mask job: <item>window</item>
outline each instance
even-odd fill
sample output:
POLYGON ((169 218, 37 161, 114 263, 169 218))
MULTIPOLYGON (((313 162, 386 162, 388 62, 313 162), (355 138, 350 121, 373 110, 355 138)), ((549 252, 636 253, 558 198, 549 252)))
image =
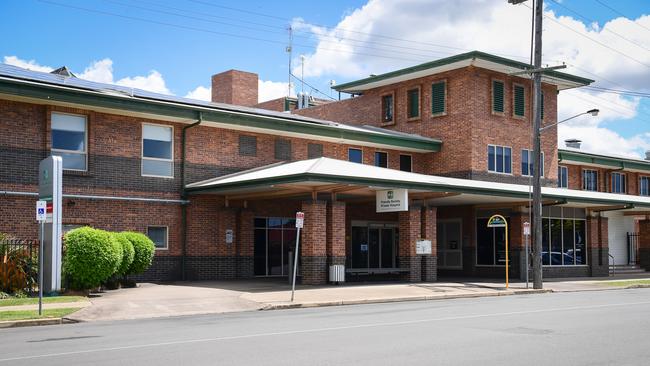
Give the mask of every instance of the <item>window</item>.
POLYGON ((622 173, 612 173, 611 177, 612 179, 612 193, 626 193, 626 175, 622 173))
MULTIPOLYGON (((521 170, 521 174, 525 176, 532 176, 534 165, 533 151, 531 150, 523 149, 522 151, 521 170)), ((540 176, 543 177, 544 175, 544 154, 545 153, 541 152, 540 169, 540 176)))
POLYGON ((362 163, 362 150, 353 148, 348 149, 348 159, 350 162, 361 163, 362 163))
POLYGON ((502 146, 492 145, 488 145, 488 171, 490 172, 510 174, 512 173, 512 163, 511 148, 502 146))
POLYGON ((550 209, 544 208, 543 212, 542 227, 543 236, 542 247, 542 264, 550 266, 562 266, 583 265, 587 264, 586 245, 586 236, 585 213, 584 209, 554 207, 550 209))
POLYGON ((420 91, 419 87, 414 89, 407 90, 407 118, 412 119, 418 118, 420 115, 420 91))
POLYGON ((156 249, 168 249, 168 228, 165 226, 148 226, 147 229, 147 236, 152 240, 154 244, 156 249))
POLYGON ((387 159, 387 153, 383 152, 375 152, 375 166, 380 167, 387 168, 388 164, 387 159))
POLYGON ((442 82, 437 82, 432 84, 431 90, 432 108, 432 115, 440 115, 445 114, 446 110, 446 85, 445 81, 440 81, 442 82))
POLYGON ((286 139, 275 138, 275 159, 280 160, 291 160, 291 140, 286 139))
POLYGON ((255 136, 241 135, 239 137, 239 155, 246 156, 256 156, 257 146, 257 140, 255 136))
POLYGON ((410 155, 400 155, 400 170, 403 171, 408 172, 412 172, 412 156, 410 155))
POLYGON ((598 172, 594 170, 583 170, 583 185, 582 183, 583 190, 592 191, 597 191, 598 189, 598 172))
MULTIPOLYGON (((488 218, 481 218, 477 220, 477 265, 488 265, 492 266, 497 265, 505 266, 505 228, 488 228, 487 226, 488 218)), ((510 219, 506 218, 506 219, 510 225, 510 219)))
POLYGON ((388 123, 393 121, 394 109, 394 103, 393 96, 392 94, 390 95, 386 95, 382 96, 382 106, 381 104, 382 112, 382 123, 388 123))
POLYGON ((495 113, 504 113, 505 109, 504 104, 504 83, 500 81, 494 80, 492 82, 492 111, 495 113))
POLYGON ((142 169, 141 174, 144 176, 173 177, 173 144, 172 140, 173 132, 172 127, 159 125, 143 124, 142 137, 142 169))
POLYGON ((640 177, 639 194, 643 196, 650 196, 650 177, 644 176, 640 177))
POLYGON ((51 117, 52 141, 52 155, 61 156, 63 163, 63 169, 83 171, 87 170, 87 121, 85 116, 57 113, 52 113, 51 117))
POLYGON ((524 117, 525 113, 525 90, 523 86, 519 85, 513 85, 513 91, 514 105, 513 112, 514 116, 519 117, 524 117))
POLYGON ((561 188, 568 188, 568 168, 565 166, 559 166, 558 169, 558 187, 561 188))
POLYGON ((310 159, 319 158, 323 156, 323 144, 309 143, 308 146, 308 159, 310 159))

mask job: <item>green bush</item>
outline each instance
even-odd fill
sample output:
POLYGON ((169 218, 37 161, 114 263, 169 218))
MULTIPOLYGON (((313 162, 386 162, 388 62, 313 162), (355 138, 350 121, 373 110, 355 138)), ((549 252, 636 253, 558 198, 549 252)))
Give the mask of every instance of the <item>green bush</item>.
POLYGON ((65 242, 66 248, 64 262, 64 271, 66 276, 70 279, 70 283, 73 288, 80 289, 88 289, 99 286, 102 282, 110 278, 117 271, 122 259, 122 253, 121 246, 111 234, 105 231, 95 229, 88 227, 83 227, 72 230, 65 235, 65 242))
POLYGON ((133 262, 135 253, 134 246, 124 233, 111 233, 117 241, 118 241, 122 248, 123 252, 121 264, 117 270, 116 274, 119 276, 123 276, 127 274, 130 267, 133 262))
POLYGON ((143 273, 151 264, 153 259, 155 248, 154 244, 145 234, 134 232, 124 232, 123 235, 132 243, 134 250, 134 258, 126 274, 136 274, 143 273))

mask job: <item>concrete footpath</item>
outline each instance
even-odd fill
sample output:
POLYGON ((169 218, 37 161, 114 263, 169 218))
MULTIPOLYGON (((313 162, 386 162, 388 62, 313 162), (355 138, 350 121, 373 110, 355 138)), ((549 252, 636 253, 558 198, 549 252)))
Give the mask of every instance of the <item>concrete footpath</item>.
POLYGON ((138 288, 124 289, 106 292, 100 297, 90 299, 92 305, 70 315, 67 319, 79 321, 117 320, 222 313, 307 307, 378 303, 382 302, 415 301, 461 298, 516 295, 549 292, 561 292, 611 290, 621 288, 604 285, 612 279, 599 279, 559 281, 546 282, 543 290, 527 289, 524 283, 519 282, 511 283, 510 288, 506 290, 503 282, 463 281, 409 284, 399 283, 358 283, 335 286, 297 286, 294 302, 290 301, 290 285, 285 281, 269 279, 238 281, 218 281, 184 282, 165 284, 142 283, 138 288))

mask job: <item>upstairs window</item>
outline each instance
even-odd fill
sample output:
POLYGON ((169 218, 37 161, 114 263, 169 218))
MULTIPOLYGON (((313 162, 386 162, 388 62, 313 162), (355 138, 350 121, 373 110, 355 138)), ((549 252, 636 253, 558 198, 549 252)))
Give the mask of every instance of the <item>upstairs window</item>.
POLYGON ((388 164, 387 159, 387 153, 385 152, 375 152, 375 166, 380 167, 387 168, 388 164))
POLYGON ((420 88, 415 88, 407 91, 407 119, 414 119, 419 118, 420 114, 420 88))
POLYGON ((432 115, 442 115, 446 113, 446 85, 445 81, 440 81, 442 82, 437 82, 432 84, 431 90, 432 110, 432 115))
POLYGON ((382 110, 382 123, 389 123, 393 121, 394 111, 394 101, 392 93, 391 95, 386 95, 382 96, 381 106, 382 110))
POLYGON ((595 170, 583 170, 582 185, 583 190, 590 191, 598 191, 598 172, 595 170))
POLYGON ((622 173, 612 173, 611 177, 612 183, 611 188, 612 186, 612 193, 626 193, 626 175, 622 173))
POLYGON ((351 162, 358 163, 362 163, 362 150, 353 148, 348 149, 348 160, 351 162))
POLYGON ((87 171, 87 121, 85 116, 59 113, 52 113, 51 117, 52 141, 52 154, 58 156, 62 156, 63 165, 63 169, 70 170, 87 171))
MULTIPOLYGON (((521 170, 521 174, 524 176, 532 176, 534 169, 534 165, 533 150, 522 149, 521 170)), ((545 153, 541 152, 540 169, 540 176, 543 177, 544 175, 544 154, 545 153)))
POLYGON ((492 82, 492 111, 495 113, 504 113, 505 109, 504 104, 504 83, 500 81, 494 80, 492 82))
POLYGON ((408 172, 412 172, 412 156, 410 155, 400 155, 400 170, 403 171, 408 172))
POLYGON ((497 173, 512 174, 512 151, 510 147, 501 146, 493 145, 488 145, 488 171, 491 172, 497 173))
POLYGON ((173 131, 171 126, 156 125, 148 124, 143 124, 142 137, 142 161, 141 174, 144 176, 169 177, 173 177, 173 143, 172 141, 173 131))
POLYGON ((257 140, 255 136, 243 135, 239 135, 239 155, 244 156, 256 156, 257 148, 257 140))
POLYGON ((645 176, 641 176, 643 177, 640 177, 639 194, 642 196, 650 196, 650 177, 645 176))
POLYGON ((280 160, 284 160, 286 161, 291 160, 291 141, 287 139, 276 138, 275 141, 274 151, 274 155, 275 159, 280 160))
POLYGON ((308 159, 313 159, 323 157, 323 144, 309 143, 308 146, 308 159))
POLYGON ((513 93, 514 105, 513 112, 514 116, 519 117, 525 117, 525 90, 523 86, 519 85, 513 85, 513 93))
POLYGON ((558 187, 561 188, 568 188, 568 168, 565 166, 559 166, 558 169, 558 187))

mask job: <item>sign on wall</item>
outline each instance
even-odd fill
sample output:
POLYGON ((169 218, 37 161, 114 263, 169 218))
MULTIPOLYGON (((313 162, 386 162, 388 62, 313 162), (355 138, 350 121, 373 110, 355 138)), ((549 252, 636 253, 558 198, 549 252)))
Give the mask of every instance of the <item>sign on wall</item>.
POLYGON ((232 229, 226 229, 225 234, 225 238, 226 244, 232 244, 234 240, 234 233, 232 229))
POLYGON ((428 255, 432 254, 432 244, 431 240, 421 239, 420 239, 416 241, 416 254, 421 255, 428 255))
POLYGON ((383 212, 389 212, 408 211, 408 190, 404 189, 392 189, 388 190, 382 190, 376 191, 376 212, 380 213, 383 212))

